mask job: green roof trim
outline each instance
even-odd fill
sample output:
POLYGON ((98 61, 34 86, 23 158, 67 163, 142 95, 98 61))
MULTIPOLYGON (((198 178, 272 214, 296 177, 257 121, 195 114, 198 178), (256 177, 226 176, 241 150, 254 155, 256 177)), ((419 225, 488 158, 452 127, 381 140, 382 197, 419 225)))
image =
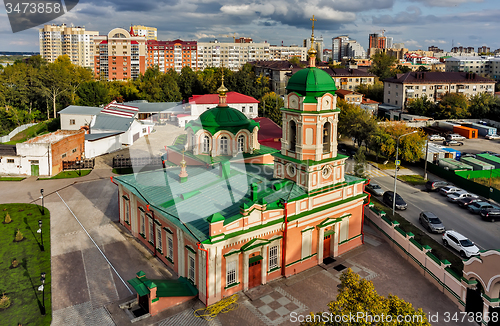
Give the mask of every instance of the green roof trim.
POLYGON ((142 270, 137 273, 135 274, 139 277, 142 277, 146 275, 145 272, 143 272, 142 270))
POLYGON ((310 160, 301 160, 295 159, 285 155, 283 155, 279 152, 278 152, 271 154, 275 157, 301 164, 308 166, 316 165, 339 160, 348 158, 348 156, 340 154, 333 158, 329 158, 322 160, 318 161, 310 160))
POLYGON ((218 212, 208 217, 207 220, 210 223, 215 223, 220 221, 224 221, 225 219, 223 215, 218 212))
POLYGON ((270 241, 266 239, 256 238, 254 239, 253 239, 244 245, 239 249, 242 251, 248 251, 253 249, 259 247, 266 245, 270 243, 270 241), (258 241, 260 242, 257 244, 254 243, 258 241))
POLYGON ((299 113, 302 115, 314 115, 327 113, 340 112, 340 110, 339 108, 331 110, 312 111, 306 111, 298 110, 287 108, 282 108, 279 110, 287 112, 299 113))
POLYGON ((222 256, 227 257, 232 255, 234 254, 238 254, 242 252, 239 250, 233 249, 235 250, 230 251, 222 256))
POLYGON ((157 297, 153 299, 152 298, 151 302, 154 303, 158 301, 159 301, 159 297, 157 297))
POLYGON ((191 197, 192 197, 200 193, 200 191, 199 190, 196 190, 186 193, 180 195, 180 196, 183 200, 188 199, 191 197))
POLYGON ((301 233, 302 233, 314 230, 315 227, 314 226, 310 226, 306 228, 302 230, 301 229, 301 233))
POLYGON ((263 260, 263 257, 260 255, 256 255, 258 256, 251 257, 249 260, 249 264, 251 264, 257 261, 262 260, 263 260))
POLYGON ((135 289, 139 296, 144 296, 149 294, 151 292, 150 291, 141 279, 137 278, 133 278, 133 279, 126 281, 135 289))
POLYGON ((175 280, 158 280, 140 279, 136 278, 126 281, 132 285, 139 295, 140 296, 148 295, 150 292, 145 283, 152 284, 157 288, 156 293, 157 298, 160 297, 172 297, 195 296, 198 294, 198 290, 184 277, 180 277, 175 280))
POLYGON ((196 254, 196 251, 189 245, 187 245, 184 247, 194 254, 196 254))
POLYGON ((167 233, 172 234, 173 234, 173 231, 168 227, 163 227, 163 228, 167 233))

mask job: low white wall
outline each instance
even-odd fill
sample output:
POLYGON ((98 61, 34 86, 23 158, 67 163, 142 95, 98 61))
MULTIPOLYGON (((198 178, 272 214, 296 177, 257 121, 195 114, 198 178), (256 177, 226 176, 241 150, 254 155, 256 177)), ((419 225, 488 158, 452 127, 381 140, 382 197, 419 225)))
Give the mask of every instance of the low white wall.
POLYGON ((122 147, 120 140, 120 135, 116 135, 93 141, 85 141, 85 158, 91 158, 116 151, 121 149, 122 147))
POLYGON ((22 125, 16 128, 7 135, 5 136, 0 137, 0 143, 2 143, 9 142, 11 139, 13 137, 18 133, 25 130, 30 127, 35 125, 38 123, 32 123, 28 124, 22 125))

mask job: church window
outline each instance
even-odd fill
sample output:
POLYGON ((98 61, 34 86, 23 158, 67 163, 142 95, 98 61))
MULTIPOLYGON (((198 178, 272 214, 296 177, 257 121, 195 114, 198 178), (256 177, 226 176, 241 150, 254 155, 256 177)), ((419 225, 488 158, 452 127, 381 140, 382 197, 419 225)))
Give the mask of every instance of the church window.
POLYGON ((190 253, 189 256, 189 260, 188 279, 194 283, 195 283, 195 259, 190 253))
POLYGON ((242 135, 241 134, 238 138, 237 142, 238 148, 238 152, 242 152, 244 151, 244 147, 245 137, 242 135))
POLYGON ((290 145, 289 150, 293 152, 297 151, 296 150, 296 125, 295 121, 290 121, 289 132, 289 141, 290 145))
POLYGON ((210 144, 210 139, 206 134, 203 139, 203 153, 207 153, 209 152, 210 144))
POLYGON ((220 150, 222 155, 227 155, 228 153, 228 138, 226 136, 222 136, 220 140, 220 150))
POLYGON ((278 245, 276 245, 269 248, 269 268, 270 270, 275 268, 278 267, 278 245))
POLYGON ((236 272, 237 266, 237 261, 234 260, 227 263, 226 283, 226 286, 229 286, 237 282, 237 270, 236 272))
POLYGON ((330 122, 326 122, 323 126, 323 153, 327 153, 330 152, 330 148, 331 130, 331 126, 330 122))

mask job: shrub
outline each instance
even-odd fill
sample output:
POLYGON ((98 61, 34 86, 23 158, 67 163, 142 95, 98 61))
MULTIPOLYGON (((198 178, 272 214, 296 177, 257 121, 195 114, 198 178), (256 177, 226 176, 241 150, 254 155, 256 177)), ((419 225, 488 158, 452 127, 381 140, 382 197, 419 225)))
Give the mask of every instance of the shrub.
POLYGON ((13 259, 12 262, 12 267, 16 268, 19 264, 18 260, 17 259, 13 259))
POLYGON ((22 241, 24 238, 23 234, 21 233, 19 229, 17 229, 17 232, 15 237, 15 241, 22 241))
POLYGON ((3 295, 0 299, 0 309, 5 309, 9 307, 11 303, 10 300, 11 299, 4 294, 6 293, 3 293, 3 295))
POLYGON ((12 222, 11 218, 8 212, 7 212, 4 219, 4 223, 5 223, 7 224, 12 222))

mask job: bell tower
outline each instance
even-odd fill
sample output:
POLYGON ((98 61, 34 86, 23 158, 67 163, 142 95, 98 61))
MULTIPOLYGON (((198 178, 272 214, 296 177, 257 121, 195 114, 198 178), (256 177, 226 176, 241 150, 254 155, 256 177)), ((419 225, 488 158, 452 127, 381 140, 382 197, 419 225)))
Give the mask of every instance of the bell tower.
POLYGON ((337 154, 337 130, 338 116, 340 111, 336 106, 335 84, 331 76, 324 71, 314 66, 317 52, 314 48, 314 22, 318 21, 312 16, 312 26, 311 47, 308 52, 309 58, 309 67, 301 70, 294 74, 288 82, 285 106, 282 110, 282 141, 281 152, 275 155, 275 165, 274 176, 278 178, 284 178, 292 180, 309 192, 318 189, 333 185, 344 181, 344 166, 347 156, 337 154))

